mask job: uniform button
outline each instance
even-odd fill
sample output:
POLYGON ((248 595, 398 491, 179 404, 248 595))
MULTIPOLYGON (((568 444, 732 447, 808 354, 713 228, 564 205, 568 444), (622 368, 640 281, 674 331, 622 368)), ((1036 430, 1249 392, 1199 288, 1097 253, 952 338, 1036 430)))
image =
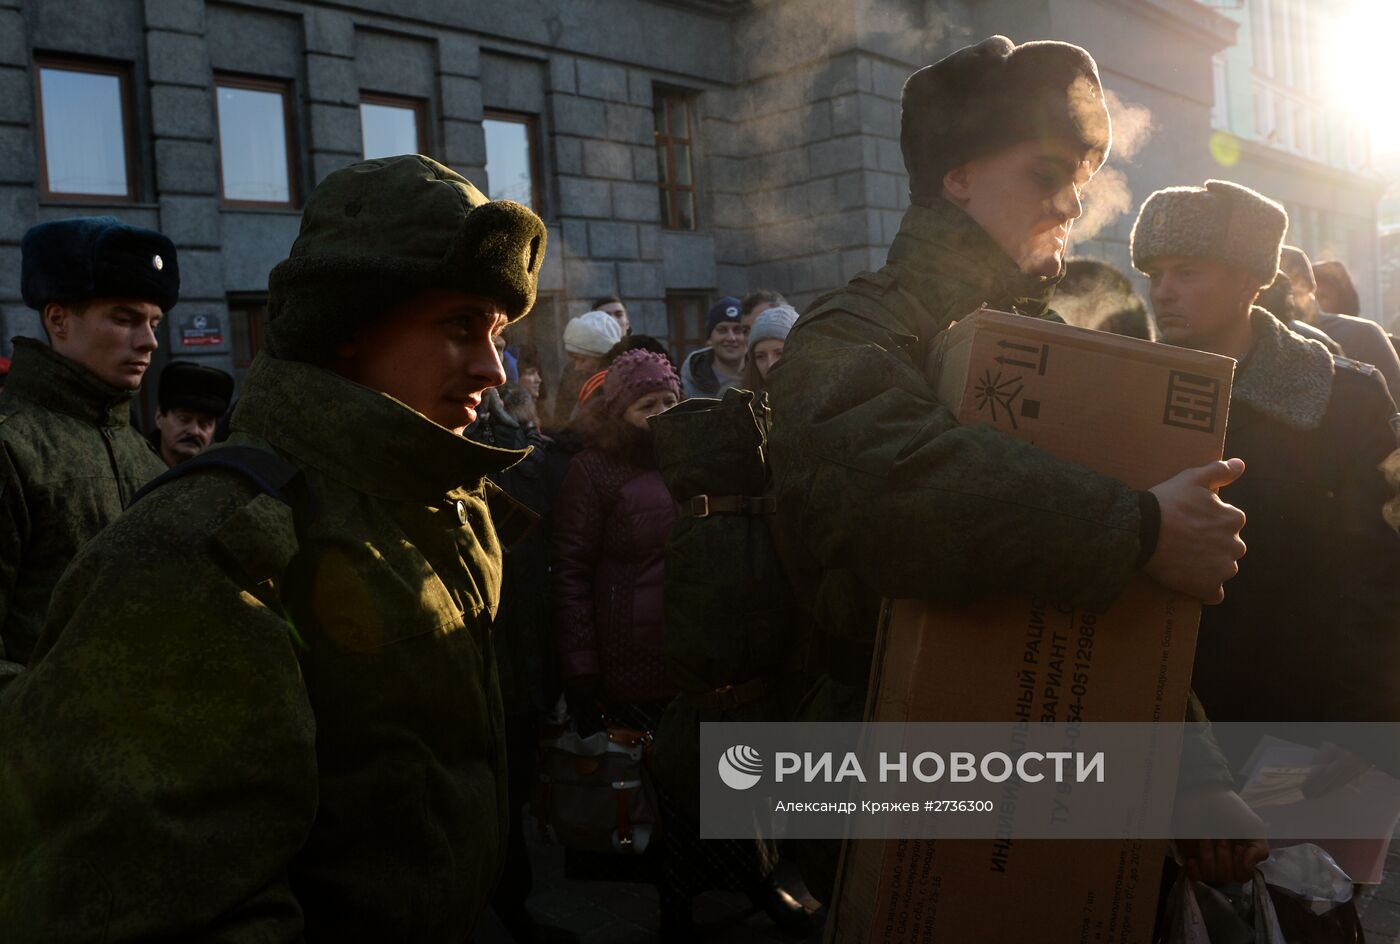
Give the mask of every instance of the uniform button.
POLYGON ((455 504, 457 514, 460 522, 465 526, 468 522, 468 510, 465 501, 461 500, 457 500, 455 504))

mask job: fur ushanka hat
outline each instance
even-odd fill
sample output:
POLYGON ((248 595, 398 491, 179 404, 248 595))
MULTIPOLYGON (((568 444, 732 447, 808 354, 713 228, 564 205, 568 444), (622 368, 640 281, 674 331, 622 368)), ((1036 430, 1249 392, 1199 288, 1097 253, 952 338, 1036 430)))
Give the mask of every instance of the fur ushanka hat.
POLYGON ((1107 157, 1111 142, 1111 125, 1096 64, 1088 52, 1077 45, 1054 41, 1036 41, 1017 45, 1004 36, 997 35, 959 50, 909 76, 902 93, 901 145, 910 180, 911 202, 928 207, 940 196, 945 172, 973 159, 1028 140, 1062 138, 1082 144, 1095 171, 1107 157))
POLYGON ((1239 268, 1257 277, 1260 287, 1270 285, 1279 270, 1281 245, 1289 221, 1283 206, 1247 187, 1226 181, 1208 180, 1203 187, 1174 187, 1155 192, 1143 203, 1131 235, 1132 265, 1143 272, 1154 258, 1169 256, 1214 259, 1239 268))
POLYGON ((351 164, 327 176, 308 197, 298 235, 287 259, 273 268, 269 281, 269 351, 279 357, 311 361, 422 290, 441 288, 487 297, 500 303, 512 321, 524 316, 533 305, 546 243, 546 228, 533 210, 512 201, 490 201, 464 177, 423 155, 405 155, 351 164))

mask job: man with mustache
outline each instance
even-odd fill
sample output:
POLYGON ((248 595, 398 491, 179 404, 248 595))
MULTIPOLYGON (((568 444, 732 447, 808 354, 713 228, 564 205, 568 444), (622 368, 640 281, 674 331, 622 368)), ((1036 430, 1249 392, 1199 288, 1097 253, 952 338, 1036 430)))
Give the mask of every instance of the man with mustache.
MULTIPOLYGON (((1238 536, 1245 517, 1213 493, 1244 471, 1238 460, 1189 469, 1145 492, 1048 454, 987 425, 963 426, 935 394, 931 355, 939 332, 984 307, 1058 321, 1048 306, 1085 187, 1107 158, 1112 135, 1096 63, 1085 49, 1061 42, 1015 43, 996 35, 912 74, 903 90, 901 140, 912 200, 883 267, 814 302, 788 336, 783 358, 768 377, 773 419, 770 447, 777 499, 777 522, 792 576, 807 607, 809 667, 817 682, 807 698, 807 720, 858 720, 863 713, 882 598, 930 599, 956 604, 1006 592, 1026 592, 1098 612, 1108 607, 1138 571, 1195 600, 1218 603, 1245 547, 1238 536)), ((1212 744, 1193 744, 1187 760, 1214 804, 1235 808, 1228 773, 1212 744)), ((830 868, 803 866, 810 887, 829 886, 830 868)), ((1200 871, 1217 875, 1208 858, 1200 871)), ((1264 857, 1252 846, 1245 859, 1264 857)))
POLYGON ((528 518, 488 480, 526 455, 464 438, 486 391, 506 379, 493 338, 532 308, 546 241, 545 225, 527 207, 490 200, 456 172, 422 155, 359 162, 331 173, 310 193, 293 249, 270 274, 268 344, 248 372, 227 442, 175 468, 76 558, 59 590, 33 664, 0 692, 0 923, 7 941, 196 939, 235 942, 312 940, 469 941, 503 863, 507 827, 504 721, 492 630, 500 599, 503 554, 528 518))
POLYGON ((65 568, 85 543, 121 514, 140 487, 164 470, 160 459, 129 423, 130 408, 157 347, 156 327, 178 300, 179 272, 174 243, 158 232, 126 225, 111 216, 50 221, 28 229, 22 240, 22 293, 25 303, 38 312, 50 344, 23 337, 15 338, 12 368, 0 400, 0 655, 12 670, 27 663, 46 620, 52 592, 65 568))
POLYGON ((234 390, 234 378, 222 370, 186 361, 171 361, 162 370, 158 386, 155 426, 150 438, 166 465, 172 467, 199 454, 209 446, 219 419, 227 412, 234 390))

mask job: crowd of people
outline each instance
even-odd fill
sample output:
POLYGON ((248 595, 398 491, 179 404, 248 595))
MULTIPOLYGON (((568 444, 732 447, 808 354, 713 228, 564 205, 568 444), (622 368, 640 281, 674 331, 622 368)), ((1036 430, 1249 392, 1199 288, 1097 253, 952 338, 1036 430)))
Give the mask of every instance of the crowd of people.
MULTIPOLYGON (((662 737, 679 706, 704 719, 860 720, 882 598, 959 601, 1015 590, 1101 610, 1139 573, 1206 605, 1187 719, 1400 721, 1400 474, 1395 403, 1400 343, 1362 313, 1346 267, 1287 246, 1288 215, 1268 196, 1224 180, 1157 191, 1140 207, 1130 257, 1150 288, 1144 302, 1128 275, 1099 260, 1066 258, 1083 191, 1108 156, 1112 134, 1094 59, 1075 45, 990 38, 913 74, 905 87, 902 139, 912 201, 886 263, 798 312, 774 289, 721 297, 707 312, 705 345, 685 352, 633 330, 624 298, 597 298, 561 332, 562 375, 547 377, 543 353, 511 337, 533 302, 547 231, 530 209, 485 197, 457 173, 419 154, 371 161, 330 174, 310 196, 292 254, 270 274, 270 334, 229 418, 233 378, 197 364, 172 362, 159 378, 156 422, 144 437, 129 414, 179 286, 178 250, 164 235, 100 217, 41 223, 23 238, 23 297, 40 315, 47 341, 17 338, 0 413, 0 922, 10 940, 157 938, 467 940, 489 904, 518 941, 571 939, 531 917, 528 825, 542 729, 565 724, 584 741, 615 726, 662 737), (1238 362, 1224 459, 1138 491, 985 426, 959 426, 926 373, 939 331, 985 307, 1231 356, 1238 362), (801 631, 783 668, 716 655, 723 679, 678 674, 668 613, 668 541, 694 507, 677 500, 658 453, 655 417, 722 405, 751 410, 763 438, 767 491, 715 512, 761 518, 779 547, 801 631)), ((690 774, 656 773, 663 832, 641 856, 567 849, 569 877, 655 881, 662 941, 692 938, 691 900, 707 887, 739 889, 793 934, 810 933, 834 887, 837 844, 700 841, 690 774)), ((1177 844, 1181 863, 1200 880, 1243 881, 1269 852, 1234 788, 1243 745, 1210 743, 1192 798, 1238 831, 1177 844)), ((694 754, 699 744, 670 741, 656 750, 694 754)), ((1358 760, 1397 772, 1400 755, 1358 760)))

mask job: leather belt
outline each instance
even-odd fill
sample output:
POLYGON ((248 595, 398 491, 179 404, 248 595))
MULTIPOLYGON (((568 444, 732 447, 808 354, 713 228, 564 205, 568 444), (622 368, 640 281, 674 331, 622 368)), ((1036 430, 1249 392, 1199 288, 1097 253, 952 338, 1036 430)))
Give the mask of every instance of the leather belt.
POLYGON ((734 515, 757 516, 775 515, 776 511, 776 499, 772 496, 749 497, 745 496, 719 496, 699 495, 681 503, 683 517, 705 518, 715 515, 734 515))

